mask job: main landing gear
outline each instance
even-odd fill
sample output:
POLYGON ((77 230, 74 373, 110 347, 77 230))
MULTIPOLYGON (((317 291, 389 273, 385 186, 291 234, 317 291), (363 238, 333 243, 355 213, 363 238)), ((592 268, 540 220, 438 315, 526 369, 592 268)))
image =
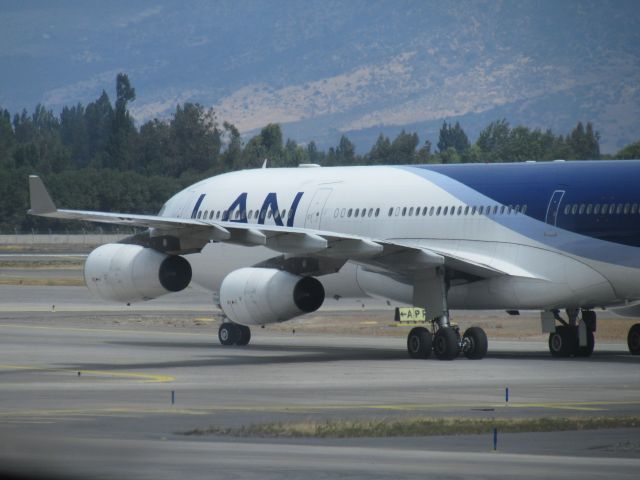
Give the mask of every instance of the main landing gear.
POLYGON ((218 337, 221 344, 227 346, 231 345, 244 346, 248 344, 251 338, 251 331, 249 327, 229 322, 223 322, 219 328, 218 337))
POLYGON ((414 327, 410 332, 407 339, 407 347, 409 355, 413 358, 425 359, 430 357, 432 353, 440 360, 452 360, 458 357, 461 352, 469 359, 483 359, 487 352, 488 344, 486 333, 480 327, 469 327, 461 337, 457 326, 452 326, 448 321, 445 323, 441 320, 432 322, 432 329, 435 333, 424 327, 414 327))
POLYGON ((629 351, 632 355, 640 355, 640 323, 635 323, 630 329, 628 335, 627 340, 629 351))
MULTIPOLYGON (((595 312, 587 310, 567 309, 566 313, 569 321, 565 321, 560 315, 558 310, 552 310, 553 318, 558 321, 561 325, 555 326, 555 330, 550 332, 548 342, 550 354, 555 357, 589 357, 593 352, 595 343, 594 334, 596 327, 596 316, 595 312)), ((640 342, 640 331, 639 333, 639 344, 640 342)))
POLYGON ((472 327, 466 330, 461 337, 458 327, 450 324, 447 294, 449 287, 449 283, 444 266, 438 266, 432 269, 423 270, 414 278, 413 293, 413 305, 424 307, 427 318, 436 318, 431 323, 431 329, 423 327, 416 327, 411 330, 407 339, 407 347, 409 355, 413 358, 429 358, 432 352, 439 360, 452 360, 457 358, 461 352, 469 359, 483 359, 487 352, 487 337, 484 331, 478 327, 472 327))

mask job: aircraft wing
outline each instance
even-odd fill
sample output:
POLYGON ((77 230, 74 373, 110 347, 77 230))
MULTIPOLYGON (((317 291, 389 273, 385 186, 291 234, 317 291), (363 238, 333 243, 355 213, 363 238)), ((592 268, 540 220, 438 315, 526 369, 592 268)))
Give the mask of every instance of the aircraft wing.
POLYGON ((385 240, 335 232, 301 228, 233 222, 217 222, 160 216, 57 209, 41 179, 33 174, 29 179, 31 208, 28 213, 49 218, 68 219, 148 228, 156 230, 155 235, 162 236, 163 231, 184 239, 189 248, 173 249, 169 253, 188 253, 201 250, 210 240, 249 246, 264 246, 289 257, 309 257, 327 261, 332 265, 341 265, 350 260, 360 264, 372 270, 401 277, 410 278, 414 272, 443 265, 448 268, 467 276, 485 278, 504 275, 532 278, 538 277, 514 264, 503 262, 497 267, 489 264, 490 260, 475 254, 417 245, 407 240, 385 240))

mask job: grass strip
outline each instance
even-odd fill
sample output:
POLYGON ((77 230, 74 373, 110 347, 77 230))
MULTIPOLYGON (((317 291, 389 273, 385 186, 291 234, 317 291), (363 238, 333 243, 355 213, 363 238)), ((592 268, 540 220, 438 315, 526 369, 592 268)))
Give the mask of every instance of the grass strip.
POLYGON ((495 427, 502 433, 542 432, 587 430, 629 427, 636 428, 640 427, 640 416, 612 416, 610 417, 557 417, 474 419, 418 417, 398 419, 368 420, 341 420, 280 422, 248 425, 237 428, 229 428, 213 426, 203 429, 195 429, 183 433, 186 435, 218 435, 242 437, 324 438, 393 437, 408 437, 476 434, 491 433, 495 427))

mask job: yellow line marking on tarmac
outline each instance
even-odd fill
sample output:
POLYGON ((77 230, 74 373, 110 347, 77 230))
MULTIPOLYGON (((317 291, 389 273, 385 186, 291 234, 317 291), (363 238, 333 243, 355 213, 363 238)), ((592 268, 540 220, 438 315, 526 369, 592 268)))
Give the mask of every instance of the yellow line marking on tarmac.
POLYGON ((84 327, 73 327, 51 326, 28 325, 12 324, 0 324, 0 328, 22 328, 29 329, 52 330, 86 332, 120 333, 129 333, 152 334, 178 336, 176 335, 189 336, 202 336, 202 333, 171 332, 167 331, 147 330, 115 329, 92 328, 84 327))
POLYGON ((120 378, 128 378, 140 380, 144 383, 165 383, 175 381, 175 377, 167 375, 150 374, 130 372, 120 372, 101 370, 82 370, 63 368, 54 368, 34 366, 12 365, 0 365, 0 369, 7 370, 23 370, 73 373, 80 372, 82 376, 90 375, 97 376, 104 376, 120 378))
MULTIPOLYGON (((265 406, 249 405, 245 406, 231 405, 215 405, 199 407, 182 408, 178 407, 147 407, 143 406, 54 409, 37 409, 0 412, 0 422, 6 418, 27 417, 34 418, 101 416, 124 416, 156 414, 205 415, 220 412, 242 412, 247 411, 277 413, 307 413, 320 411, 355 410, 402 410, 407 411, 470 408, 495 408, 498 413, 507 409, 503 404, 428 404, 386 405, 347 404, 342 405, 279 405, 265 406)), ((588 405, 604 407, 611 406, 640 405, 640 400, 634 401, 556 403, 517 404, 511 405, 508 409, 521 408, 544 408, 565 410, 570 409, 592 411, 582 405, 588 405)), ((602 409, 594 408, 596 412, 602 409)))

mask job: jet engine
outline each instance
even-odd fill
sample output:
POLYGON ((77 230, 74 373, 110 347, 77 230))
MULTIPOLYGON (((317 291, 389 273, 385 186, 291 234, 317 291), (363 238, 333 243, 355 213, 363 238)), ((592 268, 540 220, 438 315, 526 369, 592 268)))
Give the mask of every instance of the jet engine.
POLYGON ((128 302, 152 299, 168 293, 180 291, 187 287, 191 281, 192 271, 190 264, 184 257, 167 255, 154 250, 137 245, 123 244, 106 244, 92 251, 85 262, 84 271, 85 281, 90 291, 95 295, 106 300, 120 302, 128 302))
POLYGON ((220 289, 220 301, 222 309, 229 319, 236 323, 244 325, 263 324, 286 321, 297 316, 317 310, 323 303, 325 296, 324 289, 320 281, 312 277, 302 277, 281 270, 262 268, 241 268, 230 273, 223 280, 220 289))

